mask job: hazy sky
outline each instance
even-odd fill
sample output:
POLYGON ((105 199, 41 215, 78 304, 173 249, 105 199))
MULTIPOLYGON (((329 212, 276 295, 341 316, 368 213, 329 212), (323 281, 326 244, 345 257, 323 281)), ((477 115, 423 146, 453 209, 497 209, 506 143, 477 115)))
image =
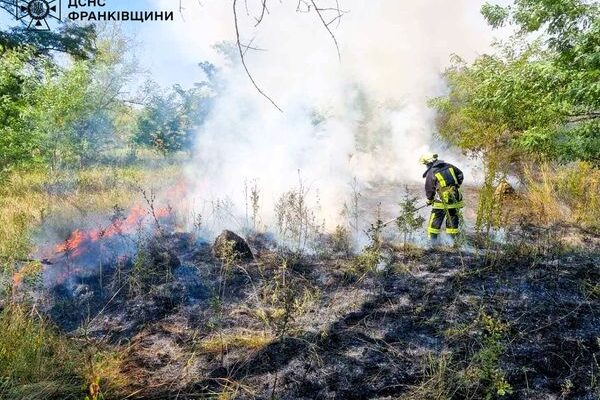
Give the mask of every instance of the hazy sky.
MULTIPOLYGON (((219 62, 211 48, 217 42, 235 39, 231 0, 181 0, 184 7, 183 13, 179 13, 179 0, 105 0, 107 5, 106 9, 119 10, 140 10, 175 11, 175 21, 142 23, 132 22, 122 22, 120 27, 137 41, 136 52, 141 63, 149 72, 153 79, 164 85, 181 83, 186 86, 202 78, 198 63, 205 60, 219 62)), ((448 55, 453 52, 469 57, 488 50, 488 45, 499 32, 492 32, 486 24, 479 12, 483 0, 469 0, 466 7, 462 8, 463 15, 460 21, 454 21, 455 26, 462 25, 464 32, 470 32, 470 37, 464 37, 465 46, 457 42, 455 49, 448 49, 448 55)), ((381 5, 401 3, 434 3, 445 4, 452 3, 456 0, 340 0, 341 6, 349 12, 334 31, 339 37, 340 47, 348 49, 353 43, 344 42, 344 19, 357 19, 357 15, 368 9, 381 5)), ((407 23, 419 23, 419 15, 387 15, 385 20, 380 21, 381 26, 394 26, 407 23)), ((299 24, 297 35, 306 35, 301 29, 313 28, 321 34, 323 42, 331 39, 319 25, 315 15, 298 14, 298 20, 303 21, 313 19, 313 25, 299 24)), ((254 31, 252 25, 242 26, 242 37, 248 39, 256 35, 255 44, 259 46, 267 41, 261 34, 254 31)), ((290 0, 282 2, 273 2, 272 8, 287 8, 294 11, 296 2, 290 0)), ((1 26, 14 25, 15 21, 4 13, 0 18, 1 26)), ((63 20, 68 13, 67 5, 70 0, 62 0, 63 20)), ((267 58, 280 49, 271 49, 259 56, 267 58)), ((335 49, 331 47, 331 58, 326 61, 337 62, 335 49)), ((239 10, 243 18, 245 13, 243 1, 239 1, 239 10)), ((355 22, 351 24, 351 29, 360 28, 360 24, 355 22)), ((364 35, 369 35, 369 25, 365 24, 364 35)), ((278 33, 272 24, 268 31, 278 33)), ((295 27, 281 26, 281 30, 288 30, 295 27)), ((495 3, 506 3, 510 0, 496 0, 495 3)), ((342 62, 347 61, 342 52, 342 62)), ((252 0, 248 0, 252 11, 252 0)), ((440 14, 440 19, 446 18, 440 14)))
MULTIPOLYGON (((131 23, 122 25, 141 43, 138 52, 141 62, 148 67, 156 80, 164 84, 178 82, 189 84, 202 77, 197 63, 204 60, 219 62, 210 46, 224 40, 235 40, 231 0, 183 0, 184 10, 182 15, 176 10, 174 22, 137 24, 131 23)), ((464 36, 464 45, 456 40, 456 48, 448 48, 448 57, 453 51, 468 57, 489 50, 488 45, 498 33, 490 30, 479 11, 484 0, 469 0, 460 20, 452 22, 454 26, 462 26, 464 36)), ((350 29, 360 28, 360 23, 355 23, 363 8, 372 8, 379 4, 400 3, 399 0, 340 0, 341 7, 349 11, 335 32, 342 48, 350 48, 353 44, 344 40, 344 19, 354 19, 350 29)), ((127 0, 127 9, 144 8, 159 10, 178 9, 178 0, 127 0)), ((315 15, 298 14, 298 20, 303 21, 313 20, 313 24, 300 22, 296 27, 280 26, 284 32, 298 27, 297 36, 307 35, 302 29, 314 29, 322 36, 320 40, 327 41, 331 40, 326 31, 321 28, 315 15)), ((407 23, 419 23, 419 16, 398 14, 380 21, 380 25, 393 27, 407 23)), ((242 29, 242 37, 248 40, 256 35, 254 45, 267 47, 269 42, 260 31, 256 32, 250 24, 242 29)), ((407 3, 452 3, 456 0, 400 0, 407 3)), ((274 63, 279 49, 267 48, 268 51, 254 56, 265 58, 273 57, 274 63)), ((281 3, 275 1, 272 7, 284 7, 294 11, 296 2, 288 0, 281 3)), ((331 46, 331 56, 328 61, 337 62, 334 45, 331 46)), ((277 34, 276 22, 265 30, 277 34)), ((243 2, 239 1, 239 12, 244 17, 243 2)), ((365 24, 364 35, 368 36, 370 26, 365 24)), ((342 62, 351 62, 344 57, 342 50, 342 62)), ((439 31, 432 29, 432 34, 440 35, 439 31)), ((116 4, 119 0, 112 0, 112 5, 116 4)), ((431 23, 430 19, 422 23, 431 23)), ((440 14, 440 19, 446 18, 440 14)), ((505 4, 508 0, 500 1, 505 4)), ((398 38, 389 38, 393 41, 398 38)))

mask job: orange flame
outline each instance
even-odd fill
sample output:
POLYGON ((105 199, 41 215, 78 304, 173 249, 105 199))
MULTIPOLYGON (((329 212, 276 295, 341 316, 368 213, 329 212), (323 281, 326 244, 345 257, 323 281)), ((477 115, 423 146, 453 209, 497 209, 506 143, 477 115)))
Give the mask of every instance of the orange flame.
MULTIPOLYGON (((64 243, 58 244, 55 248, 56 253, 65 253, 77 257, 84 254, 87 244, 94 243, 103 238, 109 238, 119 234, 125 234, 133 232, 145 218, 152 214, 139 205, 135 205, 125 219, 115 221, 107 227, 103 229, 94 229, 86 231, 77 229, 71 233, 69 237, 64 243)), ((158 208, 153 211, 152 215, 157 218, 167 218, 171 213, 170 208, 158 208)))

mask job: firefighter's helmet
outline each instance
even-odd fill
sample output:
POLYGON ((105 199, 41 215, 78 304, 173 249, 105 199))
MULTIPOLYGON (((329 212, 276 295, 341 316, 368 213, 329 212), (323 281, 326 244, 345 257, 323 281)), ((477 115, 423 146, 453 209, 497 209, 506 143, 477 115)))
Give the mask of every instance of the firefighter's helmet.
POLYGON ((419 160, 420 163, 426 165, 432 163, 438 159, 438 154, 434 153, 426 153, 422 155, 419 160))

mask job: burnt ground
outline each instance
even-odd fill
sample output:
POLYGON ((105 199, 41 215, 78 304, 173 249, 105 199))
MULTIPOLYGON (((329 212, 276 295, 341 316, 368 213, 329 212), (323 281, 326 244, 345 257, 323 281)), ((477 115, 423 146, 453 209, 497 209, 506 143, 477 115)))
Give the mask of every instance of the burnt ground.
POLYGON ((490 249, 466 252, 450 248, 426 249, 385 247, 387 265, 371 270, 358 266, 354 258, 341 255, 293 257, 276 252, 259 240, 249 241, 257 257, 249 262, 215 260, 209 245, 196 243, 190 235, 178 234, 163 239, 168 245, 145 261, 166 267, 168 274, 129 282, 136 267, 133 259, 122 270, 105 269, 103 279, 107 287, 98 290, 98 277, 83 278, 73 287, 56 288, 50 292, 49 314, 69 334, 122 354, 121 375, 127 378, 127 388, 110 392, 110 382, 103 383, 106 398, 195 399, 202 398, 281 399, 407 399, 419 398, 598 399, 600 395, 600 238, 585 232, 565 230, 545 236, 544 241, 528 238, 513 246, 494 244, 490 249))

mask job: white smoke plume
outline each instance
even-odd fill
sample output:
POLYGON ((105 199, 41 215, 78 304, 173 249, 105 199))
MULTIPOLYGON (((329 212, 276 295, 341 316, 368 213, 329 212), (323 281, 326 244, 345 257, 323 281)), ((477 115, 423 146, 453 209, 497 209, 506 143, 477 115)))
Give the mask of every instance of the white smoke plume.
MULTIPOLYGON (((220 96, 208 121, 198 133, 196 158, 187 171, 194 188, 193 201, 198 205, 218 199, 229 199, 241 217, 244 212, 246 181, 256 180, 261 192, 261 214, 268 223, 277 197, 298 183, 298 170, 313 194, 319 193, 323 218, 329 227, 336 226, 344 202, 349 199, 350 183, 355 177, 362 185, 374 185, 380 182, 420 182, 423 170, 417 161, 421 152, 439 149, 432 140, 434 129, 434 112, 427 107, 427 99, 444 93, 444 83, 440 76, 453 52, 469 58, 487 50, 492 35, 479 13, 481 2, 470 0, 339 0, 341 9, 349 11, 332 29, 339 43, 341 62, 331 38, 316 14, 297 12, 295 1, 272 1, 262 23, 256 29, 254 15, 260 14, 261 0, 247 0, 249 16, 244 1, 238 1, 241 41, 266 51, 248 50, 247 63, 257 83, 285 111, 281 113, 256 91, 238 64, 227 66, 222 56, 212 47, 217 43, 236 40, 231 1, 203 0, 200 4, 186 0, 184 14, 185 22, 165 25, 163 35, 170 37, 186 56, 197 61, 210 60, 226 70, 224 95, 220 96)), ((172 7, 172 0, 156 0, 157 7, 172 7)))

